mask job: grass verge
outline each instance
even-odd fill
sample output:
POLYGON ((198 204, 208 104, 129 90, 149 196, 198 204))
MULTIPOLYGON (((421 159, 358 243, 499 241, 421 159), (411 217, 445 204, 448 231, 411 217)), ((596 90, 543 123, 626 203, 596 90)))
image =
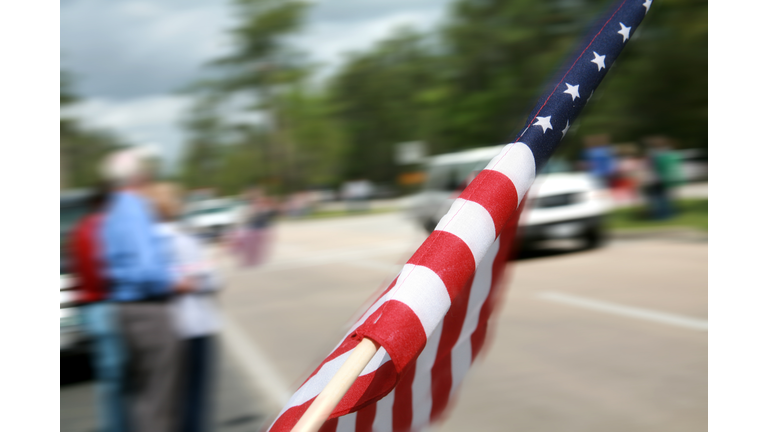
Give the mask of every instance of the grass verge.
POLYGON ((663 227, 688 227, 706 232, 708 229, 708 199, 687 199, 683 200, 677 200, 674 204, 677 213, 671 218, 663 220, 654 220, 649 218, 646 207, 641 206, 617 209, 610 214, 607 220, 609 229, 613 230, 636 229, 647 229, 663 227))
POLYGON ((400 209, 396 207, 388 207, 384 208, 379 208, 360 211, 334 210, 321 211, 313 212, 303 216, 295 218, 281 217, 280 220, 297 220, 320 219, 348 216, 370 215, 377 214, 394 212, 400 209))

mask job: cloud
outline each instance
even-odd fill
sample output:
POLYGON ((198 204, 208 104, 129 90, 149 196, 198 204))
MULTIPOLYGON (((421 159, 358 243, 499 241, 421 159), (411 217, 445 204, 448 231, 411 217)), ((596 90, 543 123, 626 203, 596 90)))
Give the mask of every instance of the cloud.
MULTIPOLYGON (((201 77, 206 62, 226 54, 231 46, 226 30, 236 24, 230 3, 224 0, 168 0, 160 1, 138 0, 67 0, 61 4, 61 42, 63 67, 74 72, 76 79, 76 90, 84 97, 130 98, 174 91, 201 77)), ((325 0, 314 2, 307 15, 305 30, 295 39, 300 48, 307 52, 313 60, 335 67, 341 62, 343 53, 364 48, 387 35, 397 24, 408 23, 422 29, 433 26, 444 11, 447 0, 325 0)))
POLYGON ((309 24, 304 32, 295 39, 295 43, 307 52, 311 59, 324 65, 322 71, 323 75, 327 75, 342 64, 347 54, 357 51, 361 51, 392 35, 395 29, 404 25, 408 25, 419 30, 427 30, 434 27, 443 17, 443 9, 425 9, 427 10, 397 11, 387 15, 352 22, 338 21, 317 21, 309 24))
POLYGON ((185 112, 192 101, 186 96, 167 95, 157 95, 131 99, 91 98, 75 105, 62 112, 62 116, 76 118, 87 128, 96 129, 105 129, 118 132, 129 144, 149 144, 155 146, 160 150, 167 168, 174 166, 181 156, 183 133, 179 126, 185 112))
POLYGON ((67 113, 81 118, 86 124, 96 127, 101 127, 123 129, 140 126, 163 124, 178 121, 183 110, 188 106, 189 100, 184 96, 162 95, 142 97, 124 101, 105 98, 90 98, 72 107, 67 113))
MULTIPOLYGON (((75 75, 74 91, 85 100, 63 115, 77 115, 87 126, 111 129, 134 143, 154 142, 163 152, 169 165, 177 161, 182 150, 183 134, 179 122, 188 102, 186 97, 171 94, 203 76, 205 62, 226 54, 231 46, 226 31, 235 24, 230 0, 61 0, 61 29, 62 67, 75 75)), ((292 39, 298 48, 306 52, 311 61, 323 64, 319 74, 326 77, 343 62, 345 53, 363 49, 388 36, 398 25, 407 24, 422 30, 433 27, 443 16, 448 0, 317 0, 309 10, 304 31, 292 39)), ((229 119, 238 122, 260 122, 265 120, 253 116, 229 119)))
POLYGON ((172 2, 120 1, 99 2, 87 0, 64 2, 61 9, 61 42, 63 67, 75 73, 77 91, 85 97, 93 96, 117 98, 128 98, 175 91, 200 76, 202 65, 208 60, 223 54, 227 49, 225 30, 231 23, 225 3, 193 1, 181 6, 172 2))

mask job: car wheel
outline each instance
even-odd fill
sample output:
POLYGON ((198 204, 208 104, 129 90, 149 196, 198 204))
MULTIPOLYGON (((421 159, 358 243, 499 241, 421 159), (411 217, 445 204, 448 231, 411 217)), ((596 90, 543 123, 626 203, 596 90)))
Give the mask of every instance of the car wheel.
POLYGON ((584 237, 585 245, 587 249, 594 249, 602 246, 605 242, 605 234, 604 229, 600 226, 595 226, 586 231, 584 237))

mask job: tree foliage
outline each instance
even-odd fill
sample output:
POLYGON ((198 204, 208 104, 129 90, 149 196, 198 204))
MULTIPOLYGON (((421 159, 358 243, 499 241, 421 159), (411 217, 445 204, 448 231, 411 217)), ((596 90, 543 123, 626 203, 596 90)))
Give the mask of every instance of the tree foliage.
POLYGON ((329 115, 324 95, 307 91, 307 83, 311 70, 303 55, 286 42, 286 37, 299 29, 307 4, 301 1, 239 0, 234 3, 241 19, 231 32, 235 47, 230 54, 211 63, 220 77, 194 87, 200 103, 190 112, 186 126, 190 136, 184 166, 184 178, 191 187, 216 186, 229 194, 258 183, 276 192, 289 192, 315 185, 335 182, 339 166, 342 137, 340 129, 329 115), (233 122, 232 118, 248 116, 252 121, 233 122))
MULTIPOLYGON (((534 0, 458 0, 453 3, 446 20, 428 34, 403 26, 370 48, 348 56, 330 79, 313 88, 308 81, 314 71, 303 55, 287 43, 287 37, 300 30, 308 5, 300 1, 238 0, 234 3, 240 20, 231 33, 235 47, 229 55, 212 63, 220 77, 199 87, 199 101, 214 100, 206 110, 192 109, 187 127, 190 134, 185 171, 189 182, 198 186, 215 181, 231 191, 258 182, 284 192, 316 185, 336 185, 347 179, 365 177, 378 183, 393 183, 402 168, 394 163, 394 148, 399 143, 418 140, 426 142, 432 154, 507 142, 515 136, 543 89, 610 2, 603 0, 564 0, 545 2, 534 0), (252 123, 230 124, 235 113, 248 113, 261 119, 252 123), (240 100, 239 109, 221 109, 234 100, 240 100)), ((655 3, 643 25, 632 35, 632 40, 563 144, 566 155, 574 155, 584 135, 607 132, 617 141, 635 141, 648 134, 664 134, 678 140, 682 146, 705 148, 707 144, 707 2, 699 0, 670 0, 655 3)))

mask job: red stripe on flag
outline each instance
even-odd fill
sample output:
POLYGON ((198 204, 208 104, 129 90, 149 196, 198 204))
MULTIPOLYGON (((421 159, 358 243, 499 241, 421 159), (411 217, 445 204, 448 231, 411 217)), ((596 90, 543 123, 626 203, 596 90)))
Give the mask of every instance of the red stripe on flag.
POLYGON ((496 231, 496 235, 498 236, 515 210, 509 203, 518 201, 518 193, 516 188, 512 181, 505 175, 498 171, 485 169, 481 171, 476 177, 467 187, 459 197, 466 200, 475 202, 479 204, 487 210, 493 219, 496 231))
POLYGON ((319 372, 325 364, 333 360, 349 351, 353 350, 359 343, 360 341, 352 338, 348 336, 332 353, 321 362, 318 366, 306 379, 302 384, 302 386, 319 372))
MULTIPOLYGON (((360 341, 351 336, 343 340, 337 348, 323 360, 320 364, 307 378, 302 384, 306 383, 310 379, 327 363, 349 351, 355 348, 360 341)), ((392 289, 395 285, 399 276, 394 278, 394 279, 390 284, 376 299, 372 304, 372 306, 392 289)), ((375 310, 366 320, 366 322, 377 317, 380 312, 375 310)), ((354 331, 350 334, 353 335, 354 331)))
POLYGON ((486 337, 489 324, 489 318, 493 309, 497 304, 499 294, 503 292, 505 279, 508 275, 504 272, 515 241, 514 240, 518 227, 518 220, 521 212, 524 206, 524 201, 518 208, 516 212, 509 220, 501 235, 500 248, 494 260, 492 275, 491 289, 481 309, 477 327, 471 336, 472 352, 473 363, 483 347, 486 337))
POLYGON ((296 424, 306 411, 315 398, 313 398, 300 405, 289 408, 278 417, 270 429, 270 432, 290 431, 296 424))
POLYGON ((463 240, 454 234, 446 231, 434 231, 423 243, 409 260, 408 264, 418 265, 426 267, 433 271, 438 275, 445 285, 452 301, 465 285, 463 282, 471 278, 475 270, 475 261, 471 250, 463 240))
POLYGON ((396 385, 396 372, 392 361, 387 361, 376 369, 375 371, 358 377, 339 403, 333 411, 330 417, 337 417, 345 415, 364 407, 374 404, 388 393, 396 385))
POLYGON ((452 384, 452 350, 460 335, 466 316, 470 294, 473 283, 471 276, 465 287, 454 300, 444 319, 442 332, 434 365, 432 369, 432 405, 430 417, 431 421, 435 421, 444 410, 448 403, 452 384))
POLYGON ((356 420, 355 431, 358 432, 372 432, 374 422, 376 413, 377 406, 374 402, 374 404, 367 406, 359 411, 358 411, 356 420))
POLYGON ((412 402, 412 386, 415 375, 415 362, 402 373, 401 379, 395 389, 395 398, 393 403, 392 424, 393 432, 410 431, 413 417, 412 402))
POLYGON ((318 431, 319 432, 336 432, 336 430, 338 423, 338 418, 334 418, 326 421, 323 425, 318 431))
POLYGON ((426 334, 419 318, 409 306, 397 300, 389 300, 379 308, 378 312, 372 315, 352 334, 353 338, 360 340, 364 337, 369 338, 384 347, 399 347, 393 352, 387 351, 392 359, 397 372, 401 373, 411 360, 415 359, 423 349, 426 343, 426 334))

